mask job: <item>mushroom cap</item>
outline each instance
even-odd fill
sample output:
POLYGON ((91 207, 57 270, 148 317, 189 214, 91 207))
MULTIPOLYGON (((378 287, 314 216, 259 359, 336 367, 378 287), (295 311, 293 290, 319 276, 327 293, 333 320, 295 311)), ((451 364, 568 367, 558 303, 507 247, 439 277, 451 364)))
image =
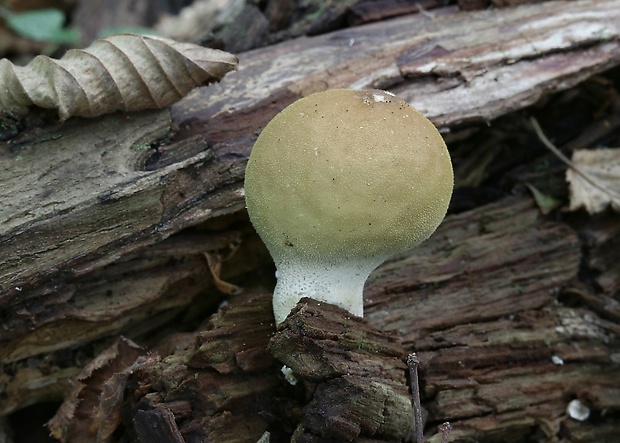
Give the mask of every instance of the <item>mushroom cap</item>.
POLYGON ((350 258, 377 259, 375 266, 390 256, 411 249, 429 237, 445 216, 453 188, 453 171, 447 147, 438 131, 430 121, 403 100, 386 91, 333 89, 310 95, 295 102, 276 115, 258 137, 248 161, 245 178, 246 204, 253 224, 277 263, 296 257, 306 262, 322 262, 334 264, 350 258))

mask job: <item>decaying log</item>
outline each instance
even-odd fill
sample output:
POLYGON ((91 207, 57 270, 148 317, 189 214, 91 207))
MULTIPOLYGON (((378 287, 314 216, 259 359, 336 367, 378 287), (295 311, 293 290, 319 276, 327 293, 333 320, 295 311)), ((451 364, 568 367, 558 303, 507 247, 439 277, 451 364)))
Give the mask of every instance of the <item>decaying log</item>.
MULTIPOLYGON (((0 307, 1 415, 34 403, 61 400, 69 387, 67 380, 83 372, 84 366, 124 334, 144 346, 134 361, 106 369, 98 385, 86 375, 86 387, 106 388, 109 395, 81 405, 113 413, 104 428, 90 429, 93 409, 70 413, 65 405, 52 426, 58 436, 75 442, 74 435, 112 435, 120 430, 138 441, 148 434, 148 425, 160 421, 172 439, 181 435, 185 441, 256 441, 268 430, 274 441, 288 441, 292 435, 318 435, 324 427, 304 390, 288 386, 279 371, 281 366, 267 350, 267 342, 274 332, 267 298, 250 296, 270 290, 274 280, 270 261, 243 212, 242 171, 257 133, 275 113, 300 96, 332 87, 377 87, 391 89, 424 112, 447 133, 465 124, 488 121, 529 105, 551 92, 563 90, 620 63, 620 3, 616 0, 585 0, 521 6, 513 9, 465 12, 448 7, 308 38, 301 38, 240 54, 240 70, 217 85, 196 91, 169 110, 106 117, 95 120, 70 120, 61 125, 36 111, 24 123, 19 134, 0 143, 0 307), (211 276, 205 254, 223 265, 223 275, 245 285, 250 295, 232 298, 230 306, 193 332, 202 317, 216 310, 223 296, 215 289, 220 276, 211 276)), ((620 286, 617 216, 607 214, 594 223, 570 223, 543 218, 529 198, 504 198, 493 204, 450 216, 431 239, 413 253, 394 258, 372 274, 365 293, 367 326, 399 338, 405 353, 417 352, 421 361, 422 400, 429 413, 426 431, 430 437, 445 420, 453 423, 452 441, 614 441, 620 405, 618 341, 620 316, 615 294, 620 286), (569 402, 576 399, 591 410, 591 418, 581 423, 566 413, 569 402), (588 285, 581 279, 583 271, 595 273, 588 285)), ((75 385, 68 402, 86 393, 75 385)), ((339 381, 360 390, 355 378, 339 381)), ((331 395, 332 384, 319 391, 331 395)))
POLYGON ((279 329, 277 334, 270 340, 269 349, 271 353, 305 383, 311 399, 304 408, 303 417, 291 440, 295 442, 348 441, 363 438, 369 441, 404 441, 411 434, 412 416, 411 397, 408 392, 406 378, 405 352, 397 335, 390 336, 374 328, 362 318, 353 317, 345 310, 309 299, 303 298, 279 329))
MULTIPOLYGON (((124 370, 107 374, 116 396, 101 396, 98 402, 84 402, 86 410, 64 406, 52 425, 56 435, 75 442, 89 441, 96 429, 79 440, 75 431, 92 424, 93 411, 118 411, 115 424, 132 428, 138 411, 172 411, 184 441, 256 441, 268 430, 274 441, 324 441, 328 440, 385 441, 401 440, 411 424, 411 404, 406 385, 405 354, 416 351, 421 362, 422 402, 428 411, 427 436, 437 434, 437 426, 448 420, 452 425, 451 441, 528 441, 533 438, 551 441, 610 442, 620 429, 615 417, 620 409, 620 380, 617 361, 620 326, 583 307, 573 308, 559 302, 576 281, 581 255, 577 234, 563 223, 545 220, 529 198, 510 198, 449 218, 429 241, 412 253, 393 259, 374 272, 365 292, 367 320, 356 319, 335 307, 303 299, 276 334, 270 307, 270 295, 251 293, 236 297, 197 332, 174 336, 157 349, 160 353, 137 359, 124 370), (593 419, 581 423, 567 416, 568 403, 576 398, 589 408, 593 419), (291 387, 280 371, 283 363, 291 369, 299 384, 291 387)), ((66 405, 80 397, 74 393, 66 405)), ((100 385, 91 383, 88 393, 100 385)))
MULTIPOLYGON (((390 331, 397 332, 409 350, 418 352, 424 383, 425 401, 433 420, 440 422, 448 420, 453 424, 453 438, 472 438, 487 435, 499 441, 524 441, 537 435, 550 441, 564 434, 564 426, 572 424, 565 411, 570 400, 579 399, 604 417, 611 397, 620 401, 620 379, 615 359, 619 326, 583 308, 571 308, 557 303, 563 291, 575 284, 581 256, 576 234, 566 225, 541 221, 535 208, 527 201, 505 202, 480 208, 479 220, 473 220, 470 213, 448 218, 429 242, 420 246, 415 254, 379 268, 366 288, 367 318, 372 323, 390 331)), ((585 424, 603 442, 610 431, 603 426, 598 435, 596 426, 585 424)))
POLYGON ((167 358, 138 351, 134 345, 122 339, 90 364, 80 376, 68 399, 50 424, 54 436, 64 442, 89 442, 105 438, 124 424, 139 441, 152 432, 164 433, 166 441, 198 442, 203 441, 256 441, 267 429, 275 442, 277 436, 289 434, 303 411, 303 421, 295 432, 295 441, 302 442, 351 439, 364 436, 370 441, 403 440, 407 435, 411 422, 411 404, 405 377, 404 351, 398 338, 380 332, 363 319, 353 318, 340 308, 305 299, 274 336, 270 294, 257 294, 236 299, 209 322, 203 331, 178 337, 174 341, 183 348, 167 358), (268 343, 272 353, 295 372, 297 386, 290 386, 280 371, 281 366, 268 351, 268 343), (305 398, 313 399, 304 409, 305 398), (158 431, 150 429, 161 422, 158 431))
MULTIPOLYGON (((185 442, 218 441, 243 442, 256 441, 285 404, 279 402, 276 388, 281 378, 273 367, 274 359, 267 351, 267 344, 273 332, 273 326, 269 294, 243 296, 215 316, 197 334, 184 334, 171 337, 168 344, 177 348, 176 352, 166 357, 153 353, 135 356, 120 370, 111 370, 124 355, 117 350, 129 346, 122 340, 105 353, 111 357, 97 360, 79 377, 80 383, 74 387, 71 394, 50 424, 53 435, 62 442, 83 443, 95 441, 107 431, 125 427, 127 435, 138 441, 145 432, 149 412, 156 417, 166 417, 172 411, 177 429, 185 442), (100 416, 107 420, 92 420, 100 416), (105 391, 108 395, 97 395, 105 391)), ((178 434, 170 421, 171 435, 178 434)))

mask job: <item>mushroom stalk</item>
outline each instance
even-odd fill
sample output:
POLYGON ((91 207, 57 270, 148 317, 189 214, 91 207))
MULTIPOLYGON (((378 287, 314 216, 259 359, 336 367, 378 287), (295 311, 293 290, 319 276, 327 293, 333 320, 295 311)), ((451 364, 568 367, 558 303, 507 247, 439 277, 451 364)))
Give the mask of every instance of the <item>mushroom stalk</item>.
POLYGON ((339 306, 347 310, 356 316, 363 317, 363 290, 365 281, 373 270, 382 262, 384 258, 371 257, 353 258, 343 263, 327 263, 319 261, 300 260, 289 260, 277 264, 277 282, 273 296, 273 306, 276 324, 283 322, 290 311, 294 308, 301 298, 307 297, 339 306))

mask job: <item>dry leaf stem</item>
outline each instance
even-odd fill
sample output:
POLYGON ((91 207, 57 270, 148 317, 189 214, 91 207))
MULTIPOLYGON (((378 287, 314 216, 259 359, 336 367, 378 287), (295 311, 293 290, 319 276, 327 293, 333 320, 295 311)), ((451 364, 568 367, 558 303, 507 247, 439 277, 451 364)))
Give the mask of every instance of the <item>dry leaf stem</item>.
POLYGON ((601 185, 586 173, 578 168, 575 164, 558 149, 546 136, 542 130, 536 118, 532 116, 529 120, 536 133, 541 142, 555 155, 571 169, 581 176, 582 178, 608 196, 613 197, 613 193, 603 186, 601 185))

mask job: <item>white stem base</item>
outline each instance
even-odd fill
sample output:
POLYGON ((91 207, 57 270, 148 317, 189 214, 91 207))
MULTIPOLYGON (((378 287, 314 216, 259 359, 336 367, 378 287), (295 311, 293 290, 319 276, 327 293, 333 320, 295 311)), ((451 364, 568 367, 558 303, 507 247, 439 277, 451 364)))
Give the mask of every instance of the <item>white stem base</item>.
POLYGON ((361 317, 363 316, 363 290, 364 284, 369 275, 382 261, 376 258, 360 260, 353 263, 349 261, 333 266, 327 264, 307 262, 302 263, 284 262, 277 265, 277 284, 274 291, 273 300, 273 307, 276 324, 283 322, 302 297, 307 297, 333 304, 348 310, 351 314, 361 317))

